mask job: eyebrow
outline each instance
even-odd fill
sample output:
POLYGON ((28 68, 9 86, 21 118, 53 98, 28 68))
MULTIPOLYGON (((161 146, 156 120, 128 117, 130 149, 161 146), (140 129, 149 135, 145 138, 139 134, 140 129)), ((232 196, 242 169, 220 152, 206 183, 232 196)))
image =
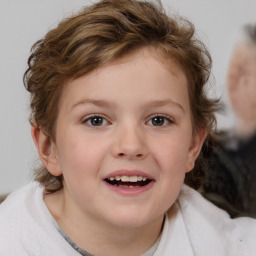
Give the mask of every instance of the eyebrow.
MULTIPOLYGON (((146 108, 159 107, 169 105, 173 105, 177 107, 183 111, 184 113, 185 111, 185 110, 182 105, 175 101, 170 99, 167 99, 163 100, 153 100, 147 103, 142 107, 146 108)), ((73 109, 78 106, 81 105, 86 104, 90 104, 101 107, 109 107, 114 106, 115 108, 116 104, 115 103, 109 102, 105 100, 88 99, 84 99, 75 104, 71 106, 71 109, 73 109)))
POLYGON ((154 100, 148 103, 148 105, 147 103, 145 107, 159 107, 169 105, 173 105, 177 107, 183 111, 184 113, 185 111, 185 110, 182 105, 175 101, 170 99, 166 99, 164 100, 154 100))
POLYGON ((78 102, 71 106, 71 109, 73 109, 78 106, 81 105, 88 104, 92 104, 96 106, 103 107, 109 107, 116 104, 113 103, 113 104, 107 101, 103 100, 87 99, 83 99, 85 100, 82 100, 78 102))

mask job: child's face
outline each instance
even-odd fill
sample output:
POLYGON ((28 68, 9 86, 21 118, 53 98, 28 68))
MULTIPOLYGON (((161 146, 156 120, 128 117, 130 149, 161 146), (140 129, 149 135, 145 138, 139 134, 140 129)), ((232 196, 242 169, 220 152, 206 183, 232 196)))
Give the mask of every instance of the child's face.
POLYGON ((52 157, 57 157, 56 165, 49 168, 54 173, 62 173, 64 178, 64 194, 67 206, 71 206, 77 208, 69 211, 71 215, 80 212, 83 216, 109 224, 121 226, 140 226, 163 217, 164 212, 174 203, 180 191, 184 178, 185 173, 192 169, 204 138, 205 132, 192 136, 192 127, 186 75, 173 62, 169 62, 169 67, 151 52, 144 50, 118 61, 107 65, 87 75, 67 83, 60 101, 58 118, 56 125, 56 143, 52 145, 52 157))

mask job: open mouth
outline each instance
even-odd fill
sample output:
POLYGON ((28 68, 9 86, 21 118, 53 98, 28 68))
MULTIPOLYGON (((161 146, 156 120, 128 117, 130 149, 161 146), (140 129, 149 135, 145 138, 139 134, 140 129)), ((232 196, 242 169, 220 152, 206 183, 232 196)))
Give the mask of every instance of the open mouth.
POLYGON ((113 186, 125 188, 137 188, 145 186, 154 180, 141 176, 116 176, 114 177, 109 177, 105 179, 104 180, 108 183, 113 186))

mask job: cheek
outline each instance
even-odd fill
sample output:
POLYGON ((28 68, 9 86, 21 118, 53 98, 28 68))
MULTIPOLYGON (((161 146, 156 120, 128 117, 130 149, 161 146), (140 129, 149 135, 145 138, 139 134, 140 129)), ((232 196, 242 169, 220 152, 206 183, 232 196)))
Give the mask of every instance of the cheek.
POLYGON ((159 180, 161 180, 161 186, 159 187, 159 191, 156 191, 156 195, 159 193, 158 197, 159 199, 156 206, 157 209, 161 209, 164 207, 163 212, 170 208, 178 196, 182 185, 184 181, 186 170, 186 166, 188 154, 188 150, 182 142, 175 142, 173 141, 168 143, 164 142, 162 147, 156 147, 153 154, 155 157, 155 162, 157 162, 159 170, 159 180))
POLYGON ((154 155, 155 157, 157 162, 161 168, 160 169, 168 174, 172 175, 176 174, 179 175, 183 173, 185 173, 188 156, 189 146, 188 139, 186 139, 186 134, 185 137, 171 137, 162 141, 158 144, 155 143, 153 156, 154 155))
POLYGON ((98 140, 93 137, 88 136, 84 137, 77 134, 75 135, 69 134, 69 137, 59 143, 59 148, 60 150, 58 155, 59 163, 64 175, 69 173, 76 174, 77 178, 81 177, 89 173, 94 172, 96 174, 101 162, 104 157, 104 152, 106 152, 106 145, 100 140, 98 140))

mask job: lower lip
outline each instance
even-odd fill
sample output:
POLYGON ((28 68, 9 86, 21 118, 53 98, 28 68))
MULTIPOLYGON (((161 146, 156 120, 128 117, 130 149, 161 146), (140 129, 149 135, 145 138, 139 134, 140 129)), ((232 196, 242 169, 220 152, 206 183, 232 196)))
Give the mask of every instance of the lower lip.
POLYGON ((106 186, 112 191, 118 194, 125 196, 137 196, 142 194, 150 190, 154 184, 156 182, 152 181, 144 186, 137 187, 131 188, 127 187, 122 187, 114 186, 105 181, 103 181, 106 186))

